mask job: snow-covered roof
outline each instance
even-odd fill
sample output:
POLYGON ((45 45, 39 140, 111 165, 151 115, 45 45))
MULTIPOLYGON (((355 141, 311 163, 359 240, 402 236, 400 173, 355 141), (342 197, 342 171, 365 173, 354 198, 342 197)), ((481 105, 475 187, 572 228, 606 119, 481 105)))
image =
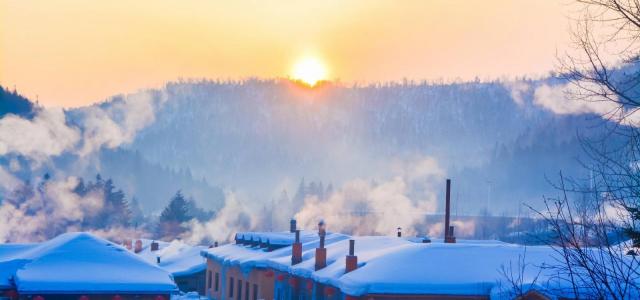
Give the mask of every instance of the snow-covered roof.
POLYGON ((238 244, 230 244, 202 251, 202 255, 226 265, 237 265, 245 274, 254 268, 270 268, 333 286, 350 295, 357 296, 368 294, 405 294, 492 295, 492 299, 504 295, 505 277, 501 270, 510 266, 517 269, 520 262, 526 265, 522 285, 541 291, 551 288, 558 290, 558 275, 553 273, 553 269, 545 269, 540 267, 556 262, 554 256, 556 252, 552 248, 543 246, 527 247, 496 241, 459 240, 454 244, 444 244, 441 239, 435 239, 430 243, 419 243, 423 239, 400 238, 384 236, 370 236, 352 237, 340 234, 331 233, 326 236, 327 264, 325 268, 315 271, 315 249, 318 245, 318 239, 310 235, 308 240, 303 243, 303 262, 291 266, 291 246, 268 252, 261 247, 238 244), (355 239, 355 253, 358 257, 358 269, 345 274, 345 258, 349 248, 349 239, 355 239))
MULTIPOLYGON (((284 232, 239 232, 236 234, 236 238, 241 240, 268 243, 272 245, 283 246, 288 246, 294 243, 295 239, 295 232, 286 231, 284 232)), ((318 239, 317 231, 311 231, 302 230, 300 233, 300 240, 302 243, 318 239)))
MULTIPOLYGON (((522 246, 512 245, 479 243, 481 244, 466 243, 446 244, 437 242, 429 244, 410 244, 393 250, 368 260, 359 268, 347 274, 341 274, 334 284, 346 293, 352 295, 397 293, 404 294, 436 294, 459 295, 488 295, 501 281, 506 280, 501 272, 503 266, 508 268, 510 263, 516 268, 516 264, 523 259, 528 263, 532 264, 524 272, 523 284, 532 282, 540 270, 540 266, 553 260, 554 251, 547 247, 527 247, 526 254, 522 246)), ((540 280, 549 279, 551 274, 541 274, 540 280)))
POLYGON ((16 270, 22 266, 26 262, 18 257, 20 254, 39 245, 37 244, 0 244, 0 289, 6 289, 12 287, 11 280, 14 275, 16 270))
POLYGON ((87 233, 67 233, 45 242, 33 246, 29 246, 13 255, 0 258, 5 266, 11 266, 17 291, 24 294, 35 293, 44 294, 49 293, 89 293, 171 293, 176 292, 177 288, 169 273, 162 269, 148 263, 144 260, 120 246, 108 241, 87 233))
POLYGON ((200 251, 208 248, 205 246, 192 246, 176 239, 170 243, 162 241, 155 241, 159 245, 158 250, 152 252, 150 246, 153 241, 151 240, 142 239, 143 250, 137 254, 151 264, 156 264, 161 268, 169 272, 174 276, 181 276, 193 274, 202 271, 206 268, 206 260, 200 255, 200 251), (157 264, 157 257, 160 257, 160 264, 157 264))
MULTIPOLYGON (((290 265, 291 248, 290 246, 269 251, 259 246, 253 246, 238 244, 228 244, 213 248, 201 251, 202 256, 215 260, 225 265, 238 265, 243 271, 248 272, 253 268, 270 268, 279 269, 284 267, 276 259, 288 260, 290 265)), ((314 239, 313 234, 305 232, 301 232, 301 242, 304 235, 306 242, 302 243, 303 252, 315 249, 319 244, 319 239, 316 232, 314 239)), ((327 233, 325 240, 325 245, 329 245, 339 241, 346 240, 349 236, 337 233, 327 233)), ((303 258, 309 255, 303 253, 303 258)))

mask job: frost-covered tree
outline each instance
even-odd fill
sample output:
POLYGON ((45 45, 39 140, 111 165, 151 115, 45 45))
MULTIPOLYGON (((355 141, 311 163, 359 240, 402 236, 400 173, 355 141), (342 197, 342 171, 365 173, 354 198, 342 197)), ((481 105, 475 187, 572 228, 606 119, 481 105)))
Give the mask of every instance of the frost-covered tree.
POLYGON ((567 178, 560 173, 559 183, 555 186, 563 193, 560 197, 545 200, 546 208, 538 212, 553 233, 552 246, 561 258, 553 268, 566 277, 571 285, 574 299, 636 299, 640 293, 640 262, 634 253, 633 246, 638 245, 640 214, 640 167, 640 124, 637 120, 637 112, 640 108, 640 58, 640 2, 621 0, 577 0, 584 10, 577 20, 573 36, 578 52, 567 55, 562 61, 561 77, 570 83, 564 94, 571 101, 577 101, 585 107, 597 107, 600 114, 611 122, 601 123, 607 129, 604 136, 582 137, 581 143, 589 160, 582 163, 590 175, 585 178, 567 178))

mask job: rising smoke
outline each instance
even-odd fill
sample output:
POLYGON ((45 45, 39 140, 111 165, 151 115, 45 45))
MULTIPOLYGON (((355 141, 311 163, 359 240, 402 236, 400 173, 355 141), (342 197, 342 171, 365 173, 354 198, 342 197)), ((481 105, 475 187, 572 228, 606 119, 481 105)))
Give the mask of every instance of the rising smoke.
POLYGON ((534 92, 534 104, 545 108, 556 114, 565 115, 594 114, 606 120, 610 120, 625 125, 636 127, 640 126, 640 115, 634 110, 622 109, 619 105, 615 103, 617 97, 603 87, 592 83, 584 82, 578 83, 571 83, 551 85, 547 84, 543 84, 537 87, 534 92))
MULTIPOLYGON (((412 235, 425 232, 425 216, 436 212, 438 205, 437 191, 441 190, 445 175, 443 170, 433 157, 421 157, 408 160, 394 161, 389 165, 390 179, 379 183, 371 179, 355 179, 347 182, 325 198, 312 195, 303 199, 303 204, 292 201, 279 201, 273 205, 274 215, 287 221, 291 216, 297 220, 301 228, 314 230, 319 220, 324 220, 331 231, 363 235, 386 235, 395 234, 397 227, 401 227, 406 234, 412 235)), ((256 202, 241 201, 233 194, 228 194, 224 208, 212 220, 203 223, 194 220, 190 222, 190 228, 183 238, 192 243, 204 240, 227 241, 232 239, 235 232, 246 230, 264 230, 270 227, 270 220, 263 215, 256 202)), ((280 230, 286 230, 283 226, 280 230)))
MULTIPOLYGON (((18 158, 27 162, 31 169, 35 170, 45 165, 49 168, 53 167, 52 160, 61 155, 73 155, 77 165, 87 164, 100 148, 116 148, 131 142, 139 130, 154 121, 156 109, 167 99, 162 93, 152 92, 141 92, 136 94, 119 98, 109 106, 96 105, 79 109, 75 112, 79 122, 71 122, 68 115, 60 108, 38 108, 32 120, 13 115, 6 116, 0 120, 0 155, 10 158, 9 169, 0 167, 0 186, 6 194, 33 185, 37 187, 34 192, 27 192, 18 197, 5 197, 0 204, 0 219, 5 220, 0 230, 0 241, 25 242, 42 241, 64 232, 81 230, 82 221, 93 217, 103 208, 105 200, 101 194, 93 192, 80 197, 74 190, 78 185, 78 177, 55 171, 53 177, 34 182, 23 182, 13 174, 21 169, 18 158)), ((124 228, 106 228, 97 232, 106 237, 121 235, 124 228)), ((137 237, 145 233, 136 232, 137 237)))

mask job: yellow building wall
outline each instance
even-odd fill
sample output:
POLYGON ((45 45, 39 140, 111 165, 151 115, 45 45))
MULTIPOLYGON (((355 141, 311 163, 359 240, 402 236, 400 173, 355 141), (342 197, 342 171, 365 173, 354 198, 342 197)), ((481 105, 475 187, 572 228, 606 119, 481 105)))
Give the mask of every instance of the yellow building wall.
POLYGON ((247 274, 243 274, 238 266, 223 266, 218 262, 207 257, 207 283, 205 295, 214 300, 254 300, 254 290, 257 286, 257 299, 268 300, 273 300, 275 276, 267 277, 267 270, 261 269, 254 269, 247 274), (242 280, 242 287, 241 298, 238 298, 238 281, 242 280), (234 280, 232 297, 230 295, 229 290, 231 277, 234 280), (217 273, 219 278, 218 285, 218 290, 215 289, 216 286, 215 279, 217 273), (249 293, 247 298, 246 282, 249 282, 249 293))

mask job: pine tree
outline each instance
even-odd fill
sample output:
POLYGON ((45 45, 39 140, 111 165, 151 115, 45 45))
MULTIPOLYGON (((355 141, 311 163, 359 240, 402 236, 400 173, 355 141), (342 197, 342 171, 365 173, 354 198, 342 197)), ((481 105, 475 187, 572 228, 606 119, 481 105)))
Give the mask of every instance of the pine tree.
POLYGON ((83 222, 86 227, 97 229, 102 229, 116 226, 123 227, 127 227, 131 225, 132 214, 126 196, 122 190, 117 189, 111 179, 105 181, 100 174, 97 174, 95 183, 90 182, 85 185, 81 180, 74 190, 79 196, 84 196, 90 193, 94 193, 101 196, 103 200, 103 207, 98 213, 83 222))
POLYGON ((112 180, 109 179, 104 182, 102 189, 104 200, 104 206, 99 218, 101 226, 106 227, 116 226, 129 227, 131 220, 131 212, 123 190, 116 190, 112 180))
POLYGON ((192 218, 189 214, 189 209, 188 204, 181 191, 177 191, 167 206, 160 215, 159 222, 159 233, 161 237, 169 239, 174 239, 184 232, 185 230, 183 223, 188 221, 192 218))

